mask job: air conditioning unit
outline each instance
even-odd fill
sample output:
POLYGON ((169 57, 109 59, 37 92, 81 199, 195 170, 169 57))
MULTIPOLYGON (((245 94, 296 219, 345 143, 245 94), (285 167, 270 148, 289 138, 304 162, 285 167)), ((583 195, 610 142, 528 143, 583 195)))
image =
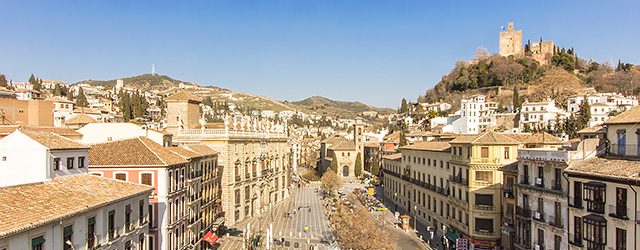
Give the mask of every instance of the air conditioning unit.
POLYGON ((536 185, 542 185, 542 178, 536 178, 536 185))
POLYGON ((534 218, 536 219, 540 219, 540 213, 538 212, 534 212, 534 218))
POLYGON ((536 244, 534 244, 534 250, 541 250, 541 249, 540 245, 536 244))

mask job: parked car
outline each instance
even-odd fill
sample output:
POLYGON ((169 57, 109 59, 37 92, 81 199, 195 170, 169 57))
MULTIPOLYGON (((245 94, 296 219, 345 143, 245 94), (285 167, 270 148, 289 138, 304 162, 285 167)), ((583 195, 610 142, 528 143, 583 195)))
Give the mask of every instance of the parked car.
POLYGON ((228 229, 227 229, 225 233, 231 236, 243 236, 243 232, 242 231, 237 229, 238 228, 230 228, 228 229))

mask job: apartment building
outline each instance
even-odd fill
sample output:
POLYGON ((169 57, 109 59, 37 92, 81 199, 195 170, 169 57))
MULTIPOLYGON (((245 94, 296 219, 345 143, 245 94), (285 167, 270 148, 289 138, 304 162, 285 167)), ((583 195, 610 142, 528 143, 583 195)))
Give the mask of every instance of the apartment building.
POLYGON ((148 249, 148 214, 146 208, 152 187, 89 175, 87 169, 87 158, 89 147, 50 132, 31 131, 20 128, 0 140, 0 183, 4 186, 0 190, 0 212, 3 222, 0 226, 0 249, 148 249))
POLYGON ((519 196, 515 185, 518 181, 518 161, 504 166, 499 169, 503 174, 502 197, 501 205, 502 209, 501 244, 504 250, 511 250, 515 249, 516 231, 515 222, 516 197, 519 196))
POLYGON ((449 219, 449 231, 445 233, 452 246, 457 238, 464 238, 469 240, 470 248, 498 249, 501 236, 500 229, 502 222, 502 216, 500 206, 502 191, 502 172, 498 169, 516 161, 517 150, 523 143, 510 137, 491 131, 475 135, 462 135, 451 141, 451 152, 450 169, 453 181, 449 182, 451 191, 449 196, 451 208, 449 219))
MULTIPOLYGON (((89 156, 89 170, 91 174, 150 186, 155 189, 149 199, 149 247, 155 249, 177 249, 192 245, 197 249, 205 249, 209 243, 201 241, 202 236, 207 233, 205 229, 212 228, 213 224, 203 224, 205 208, 219 197, 220 193, 203 193, 203 183, 215 182, 217 176, 210 173, 216 173, 217 163, 217 156, 213 150, 209 149, 210 152, 199 152, 192 150, 188 147, 182 148, 167 148, 146 137, 137 137, 93 144, 89 156)), ((212 218, 214 221, 217 217, 211 218, 211 214, 206 214, 206 221, 210 223, 212 218)))
POLYGON ((463 134, 478 134, 484 131, 488 128, 494 127, 496 123, 495 113, 498 107, 498 103, 488 101, 485 95, 474 95, 467 99, 461 99, 461 108, 459 111, 459 118, 452 122, 453 132, 463 134))
POLYGON ((569 189, 568 232, 569 249, 619 250, 636 249, 640 247, 639 235, 637 229, 640 223, 640 214, 638 206, 638 190, 640 190, 640 161, 621 159, 593 158, 576 162, 566 169, 566 173, 569 180, 569 189))
POLYGON ((595 157, 597 153, 598 139, 587 139, 579 143, 576 148, 530 148, 518 150, 518 181, 516 185, 517 193, 517 206, 515 211, 516 219, 516 238, 515 245, 516 249, 541 249, 566 250, 568 245, 566 233, 568 227, 567 218, 568 214, 567 193, 569 183, 563 174, 565 169, 575 161, 595 157))
POLYGON ((396 211, 400 207, 406 209, 407 201, 402 194, 407 186, 401 178, 402 175, 404 175, 401 169, 402 163, 402 153, 397 153, 395 154, 382 155, 382 177, 383 193, 385 198, 392 201, 395 206, 396 211), (397 196, 400 192, 400 197, 397 196))
POLYGON ((530 102, 527 100, 521 105, 520 112, 520 123, 523 127, 527 126, 531 128, 550 125, 554 125, 556 121, 568 117, 568 113, 562 109, 556 107, 555 100, 550 100, 549 99, 539 102, 530 102))
POLYGON ((640 157, 640 147, 638 146, 640 143, 640 129, 637 124, 640 123, 640 106, 636 106, 612 118, 604 123, 607 128, 607 137, 610 142, 610 146, 605 152, 610 155, 629 158, 636 158, 640 157))
POLYGON ((567 108, 569 112, 574 113, 579 112, 581 103, 586 100, 591 107, 592 119, 587 123, 588 127, 595 126, 601 124, 609 119, 609 114, 613 111, 624 111, 632 108, 638 105, 638 100, 634 97, 628 97, 618 93, 597 93, 594 91, 585 95, 577 95, 568 97, 567 101, 568 103, 567 108))

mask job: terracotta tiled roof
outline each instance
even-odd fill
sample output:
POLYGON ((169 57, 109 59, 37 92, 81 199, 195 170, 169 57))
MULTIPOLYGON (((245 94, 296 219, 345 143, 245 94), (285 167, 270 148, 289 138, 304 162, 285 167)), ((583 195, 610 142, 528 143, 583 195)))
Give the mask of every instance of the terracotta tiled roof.
POLYGON ((36 131, 29 130, 25 129, 20 129, 19 131, 30 138, 49 149, 88 149, 89 146, 72 140, 50 132, 36 131))
POLYGON ((97 115, 101 114, 103 110, 101 109, 94 108, 80 107, 76 107, 73 111, 73 113, 91 114, 97 115))
POLYGON ((596 125, 591 127, 585 128, 577 132, 578 134, 587 133, 606 133, 606 130, 604 126, 602 125, 596 125))
POLYGON ((67 124, 80 124, 97 123, 98 121, 94 118, 90 116, 83 113, 80 114, 75 116, 66 121, 67 124))
POLYGON ((45 99, 46 101, 50 101, 64 103, 75 104, 75 102, 62 98, 58 97, 50 97, 45 99))
MULTIPOLYGON (((225 124, 223 123, 205 123, 204 126, 205 129, 223 129, 225 128, 225 124)), ((202 125, 198 125, 201 126, 197 128, 202 128, 202 125)))
POLYGON ((332 144, 336 142, 337 141, 341 140, 342 137, 340 136, 329 136, 329 137, 322 141, 322 143, 328 144, 332 144))
POLYGON ((218 152, 207 146, 203 144, 183 144, 185 145, 180 145, 187 148, 200 154, 205 155, 216 155, 219 153, 218 152))
POLYGON ((518 163, 516 160, 515 162, 505 165, 499 168, 499 170, 505 172, 518 173, 518 163))
POLYGON ((392 160, 400 160, 402 156, 402 154, 401 153, 397 153, 395 154, 387 155, 383 155, 382 157, 383 159, 392 160))
POLYGON ((138 137, 136 138, 124 139, 115 141, 95 144, 92 145, 89 151, 89 165, 98 166, 167 166, 189 162, 183 157, 145 137, 138 137))
POLYGON ((614 117, 604 122, 605 125, 614 124, 627 124, 640 123, 640 106, 636 106, 626 111, 621 113, 614 117))
POLYGON ((418 142, 411 145, 401 147, 400 149, 425 150, 428 151, 450 151, 451 146, 450 146, 449 142, 439 141, 429 141, 427 142, 418 142))
POLYGON ((167 100, 185 100, 192 101, 201 102, 201 99, 187 91, 183 90, 169 96, 164 99, 167 100))
POLYGON ((45 131, 64 136, 74 135, 75 136, 81 136, 82 134, 70 128, 52 127, 29 126, 15 125, 0 125, 0 135, 5 134, 9 134, 13 132, 17 129, 20 128, 28 130, 37 131, 45 131))
POLYGON ((355 145, 353 141, 347 140, 343 138, 340 138, 342 139, 335 142, 334 143, 334 144, 327 148, 334 150, 353 150, 355 149, 355 145))
POLYGON ((152 191, 154 188, 147 186, 113 179, 84 174, 54 179, 48 184, 35 184, 15 186, 0 188, 0 217, 2 221, 0 225, 0 238, 2 238, 67 218, 108 204, 113 201, 152 191))
POLYGON ((621 178, 640 179, 639 175, 640 171, 640 161, 599 158, 591 158, 589 159, 572 161, 569 167, 564 170, 570 174, 574 173, 617 178, 621 178))
POLYGON ((187 159, 201 157, 202 155, 193 151, 180 147, 165 147, 169 150, 187 159))
POLYGON ((392 133, 388 135, 387 135, 383 138, 383 142, 388 143, 399 143, 400 139, 400 131, 396 131, 392 133))
POLYGON ((501 133, 504 135, 521 142, 525 144, 563 144, 564 142, 558 138, 548 133, 544 132, 540 132, 536 133, 501 133))
POLYGON ((451 141, 451 143, 458 143, 481 144, 520 144, 519 141, 505 135, 492 131, 488 131, 482 133, 478 135, 463 135, 459 136, 451 141))

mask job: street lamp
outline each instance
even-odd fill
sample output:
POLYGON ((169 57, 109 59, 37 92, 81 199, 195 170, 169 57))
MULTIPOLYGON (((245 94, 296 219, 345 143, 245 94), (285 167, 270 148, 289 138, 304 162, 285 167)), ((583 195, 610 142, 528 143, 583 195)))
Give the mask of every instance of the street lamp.
POLYGON ((417 218, 417 213, 416 209, 417 211, 417 206, 414 205, 414 230, 418 231, 417 230, 416 226, 417 218))
POLYGON ((399 210, 398 209, 398 202, 397 197, 397 193, 396 191, 394 195, 395 197, 395 211, 399 210))

